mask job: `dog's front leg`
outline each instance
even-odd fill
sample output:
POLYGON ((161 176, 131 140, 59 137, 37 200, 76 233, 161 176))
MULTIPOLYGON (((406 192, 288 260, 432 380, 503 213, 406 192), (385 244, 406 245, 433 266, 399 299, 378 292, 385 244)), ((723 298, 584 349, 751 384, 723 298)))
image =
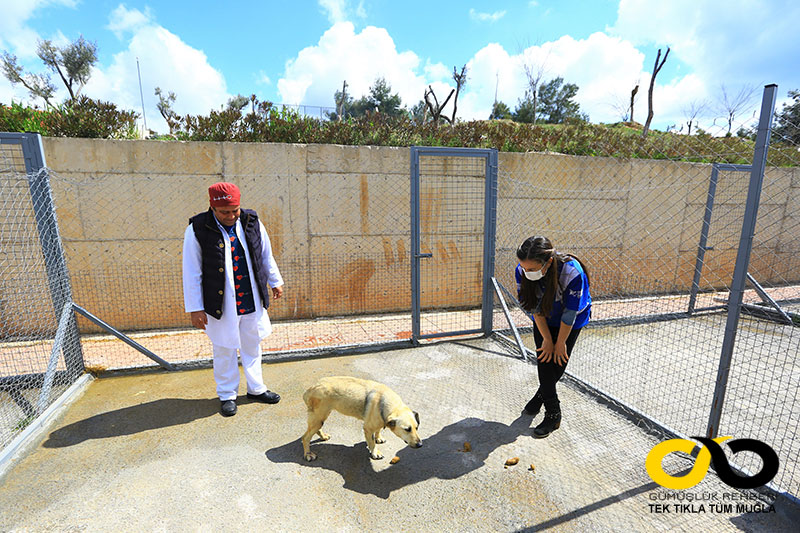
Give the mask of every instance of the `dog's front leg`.
POLYGON ((379 451, 376 446, 375 432, 364 427, 364 432, 365 438, 370 455, 372 459, 378 460, 383 458, 382 454, 379 451))
POLYGON ((374 434, 374 439, 377 445, 378 444, 382 444, 386 442, 386 441, 381 435, 381 429, 378 429, 374 434))

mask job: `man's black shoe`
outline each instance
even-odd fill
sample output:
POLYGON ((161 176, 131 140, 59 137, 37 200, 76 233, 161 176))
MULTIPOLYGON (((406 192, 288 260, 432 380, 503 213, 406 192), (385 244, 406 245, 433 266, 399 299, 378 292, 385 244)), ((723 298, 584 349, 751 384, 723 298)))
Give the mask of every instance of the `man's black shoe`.
POLYGON ((237 411, 237 406, 235 400, 221 400, 221 406, 220 411, 222 415, 227 417, 235 415, 237 411))
POLYGON ((272 404, 277 404, 280 400, 280 396, 276 393, 275 393, 268 390, 260 394, 255 394, 247 393, 247 398, 258 401, 263 403, 272 404))

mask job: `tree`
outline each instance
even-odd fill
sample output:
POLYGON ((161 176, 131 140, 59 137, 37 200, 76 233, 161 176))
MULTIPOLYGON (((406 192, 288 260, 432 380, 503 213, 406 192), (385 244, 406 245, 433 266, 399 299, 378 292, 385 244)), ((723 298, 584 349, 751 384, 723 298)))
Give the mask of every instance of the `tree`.
POLYGON ((159 100, 157 104, 157 108, 169 127, 169 133, 173 134, 175 129, 178 127, 179 115, 171 108, 176 99, 176 94, 170 91, 166 97, 164 96, 160 87, 156 87, 154 91, 159 100))
MULTIPOLYGON (((97 60, 97 45, 84 39, 82 35, 78 39, 62 47, 57 47, 49 40, 39 41, 37 49, 37 54, 47 68, 59 76, 68 92, 70 101, 74 102, 87 82, 91 74, 91 69, 97 60)), ((24 73, 22 67, 18 65, 16 56, 3 51, 2 59, 4 75, 13 84, 21 83, 35 98, 42 98, 48 106, 53 107, 51 100, 55 92, 55 87, 50 80, 49 75, 24 73)))
POLYGON ((720 87, 721 94, 720 99, 720 111, 725 114, 726 120, 728 124, 727 135, 731 134, 733 124, 736 115, 749 106, 755 92, 755 87, 746 85, 741 88, 737 94, 730 93, 723 83, 720 87))
POLYGON ((395 117, 404 115, 405 111, 402 107, 402 101, 399 94, 391 94, 391 87, 382 76, 376 80, 369 90, 369 94, 355 100, 345 92, 347 85, 343 83, 343 91, 335 91, 334 98, 338 112, 328 112, 328 118, 332 120, 350 117, 356 118, 364 116, 369 112, 379 112, 395 117))
POLYGON ((638 92, 639 88, 639 83, 637 82, 635 86, 631 92, 630 103, 629 110, 630 108, 629 114, 630 122, 634 122, 634 108, 635 98, 638 92))
POLYGON ((426 122, 428 117, 428 106, 424 100, 420 100, 417 104, 412 107, 409 111, 412 119, 418 124, 422 124, 426 122))
POLYGON ((541 85, 539 92, 540 115, 546 123, 557 124, 562 124, 568 119, 589 120, 585 114, 581 113, 579 104, 573 100, 579 89, 577 85, 569 83, 565 84, 563 78, 559 77, 541 85))
POLYGON ((546 57, 540 62, 528 61, 525 58, 525 52, 524 47, 520 46, 519 54, 522 59, 522 64, 528 85, 526 92, 530 99, 524 99, 525 109, 525 116, 530 118, 524 122, 536 123, 537 107, 538 103, 537 98, 540 86, 543 81, 546 70, 547 57, 549 57, 549 50, 546 57))
POLYGON ((51 101, 55 92, 55 88, 47 75, 36 74, 30 73, 26 74, 21 66, 17 65, 17 57, 7 52, 3 52, 2 57, 2 62, 3 72, 5 76, 13 85, 20 84, 24 86, 34 98, 42 98, 48 107, 55 108, 51 101))
POLYGON ((467 78, 467 68, 465 63, 462 67, 460 74, 457 71, 455 65, 453 68, 453 79, 456 84, 455 97, 453 103, 453 110, 451 120, 451 124, 455 123, 457 107, 457 102, 459 93, 462 87, 466 84, 467 78))
POLYGON ((70 94, 70 100, 74 101, 88 80, 91 74, 91 69, 97 60, 97 44, 86 41, 82 35, 76 40, 60 48, 54 45, 48 40, 41 41, 38 46, 37 54, 50 70, 58 74, 70 94))
POLYGON ((401 97, 396 93, 391 95, 391 86, 384 78, 379 77, 370 88, 370 93, 367 99, 368 104, 377 111, 384 114, 395 117, 403 115, 402 102, 401 97))
POLYGON ((790 90, 787 95, 794 101, 790 104, 784 104, 780 113, 776 113, 776 121, 777 125, 774 129, 775 134, 779 136, 780 140, 791 142, 800 146, 800 91, 796 90, 790 90))
POLYGON ((693 100, 683 108, 683 113, 688 127, 687 134, 691 136, 693 125, 696 125, 698 116, 706 109, 707 105, 706 101, 693 100))
POLYGON ((512 119, 512 114, 508 106, 504 103, 500 101, 496 101, 493 105, 489 120, 502 119, 512 119))
POLYGON ((666 61, 670 51, 669 46, 664 55, 663 61, 659 62, 661 55, 661 48, 658 49, 657 56, 654 65, 653 73, 651 77, 648 92, 648 115, 642 131, 642 138, 645 138, 649 130, 650 125, 654 115, 653 104, 653 94, 656 76, 663 67, 666 61))
POLYGON ((225 108, 233 110, 240 111, 245 108, 250 101, 249 98, 238 93, 236 96, 230 98, 227 102, 225 108))
POLYGON ((439 104, 438 100, 430 84, 424 93, 424 100, 431 113, 432 121, 436 124, 438 124, 440 117, 452 124, 451 119, 446 116, 442 116, 442 112, 451 97, 452 97, 456 89, 452 89, 442 104, 439 104))
POLYGON ((528 123, 534 123, 536 116, 536 102, 532 93, 528 90, 526 90, 524 96, 518 102, 518 104, 515 110, 512 114, 512 119, 517 122, 528 123))

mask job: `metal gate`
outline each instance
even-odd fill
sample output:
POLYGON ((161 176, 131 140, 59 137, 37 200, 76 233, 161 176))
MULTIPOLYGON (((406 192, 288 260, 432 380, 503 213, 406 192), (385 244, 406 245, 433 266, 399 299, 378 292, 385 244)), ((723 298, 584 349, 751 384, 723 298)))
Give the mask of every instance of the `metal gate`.
POLYGON ((411 240, 412 342, 417 343, 423 339, 478 334, 489 335, 492 329, 492 279, 494 272, 495 218, 497 195, 497 150, 479 149, 411 147, 411 240))

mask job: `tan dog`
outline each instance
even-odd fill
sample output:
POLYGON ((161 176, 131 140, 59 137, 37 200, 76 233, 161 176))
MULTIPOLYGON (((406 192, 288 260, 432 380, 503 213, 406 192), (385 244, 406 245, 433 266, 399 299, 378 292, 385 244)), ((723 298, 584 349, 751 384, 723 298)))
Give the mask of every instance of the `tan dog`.
POLYGON ((423 445, 417 431, 419 424, 419 416, 405 405, 398 395, 385 385, 373 381, 350 377, 327 377, 321 379, 304 393, 303 398, 308 408, 308 428, 302 438, 304 458, 310 462, 317 458, 316 454, 310 451, 310 439, 316 432, 323 441, 331 437, 320 430, 332 410, 364 421, 363 429, 371 459, 379 459, 383 457, 375 446, 386 441, 381 436, 381 430, 387 427, 411 447, 418 448, 423 445))

